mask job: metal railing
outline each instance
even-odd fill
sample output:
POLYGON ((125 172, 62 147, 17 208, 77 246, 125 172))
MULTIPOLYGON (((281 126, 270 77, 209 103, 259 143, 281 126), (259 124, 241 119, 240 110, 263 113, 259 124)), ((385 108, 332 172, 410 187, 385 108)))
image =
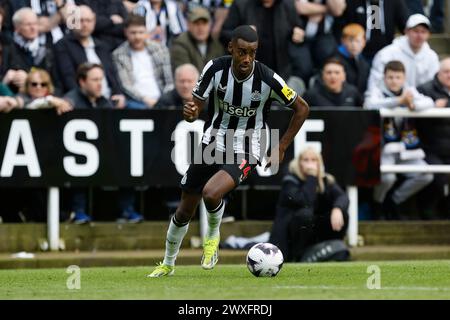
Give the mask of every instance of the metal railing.
MULTIPOLYGON (((380 109, 380 115, 382 118, 391 117, 425 118, 450 118, 450 109, 442 108, 436 108, 419 111, 411 111, 408 109, 397 107, 399 108, 387 109, 380 109)), ((356 186, 347 186, 347 193, 350 199, 349 218, 349 226, 347 232, 348 242, 350 246, 358 246, 358 190, 356 186)), ((380 165, 380 173, 386 173, 450 173, 450 165, 380 165)))

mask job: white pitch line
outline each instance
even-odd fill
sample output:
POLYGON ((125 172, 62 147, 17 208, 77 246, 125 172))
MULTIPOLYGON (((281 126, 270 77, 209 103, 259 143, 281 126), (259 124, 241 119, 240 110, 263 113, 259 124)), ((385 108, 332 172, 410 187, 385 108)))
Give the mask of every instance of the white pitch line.
MULTIPOLYGON (((368 289, 364 287, 359 287, 337 286, 298 286, 276 286, 273 288, 280 289, 306 289, 304 290, 310 289, 333 290, 353 290, 368 289)), ((450 291, 450 287, 437 288, 439 287, 407 287, 403 286, 399 287, 385 287, 381 286, 380 290, 386 290, 409 291, 450 291)))

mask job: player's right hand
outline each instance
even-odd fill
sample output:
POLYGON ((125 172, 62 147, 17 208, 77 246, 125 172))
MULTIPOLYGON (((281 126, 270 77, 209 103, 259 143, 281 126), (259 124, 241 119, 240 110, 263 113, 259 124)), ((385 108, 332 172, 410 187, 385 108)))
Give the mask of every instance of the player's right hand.
POLYGON ((189 122, 193 122, 194 121, 198 118, 199 114, 199 109, 195 103, 193 102, 186 102, 183 107, 183 115, 185 120, 189 122))

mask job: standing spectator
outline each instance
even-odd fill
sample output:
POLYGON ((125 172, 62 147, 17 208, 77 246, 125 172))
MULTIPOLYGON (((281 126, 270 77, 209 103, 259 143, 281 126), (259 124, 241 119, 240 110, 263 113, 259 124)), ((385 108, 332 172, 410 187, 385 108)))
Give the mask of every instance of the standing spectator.
POLYGON ((288 78, 292 73, 292 69, 291 58, 301 60, 302 56, 292 57, 289 56, 289 46, 290 42, 299 43, 303 42, 304 34, 302 21, 295 11, 294 3, 289 1, 273 0, 241 0, 234 1, 230 8, 227 18, 224 22, 221 33, 221 40, 225 47, 231 39, 231 34, 234 29, 241 25, 250 25, 254 27, 258 34, 259 42, 259 47, 255 58, 266 65, 284 78, 288 78))
POLYGON ((22 8, 13 14, 13 22, 15 30, 13 37, 13 42, 8 50, 9 57, 6 61, 2 61, 3 67, 7 71, 4 76, 3 83, 12 86, 14 92, 17 92, 23 88, 27 74, 34 66, 51 72, 53 69, 53 57, 51 49, 47 48, 45 43, 41 42, 39 37, 38 18, 31 8, 22 8))
POLYGON ((76 5, 87 5, 92 9, 96 16, 96 22, 93 36, 102 41, 109 46, 109 50, 112 51, 124 41, 124 23, 128 15, 128 13, 124 5, 121 0, 76 0, 76 5))
MULTIPOLYGON (((431 32, 436 33, 444 33, 444 10, 445 0, 432 0, 432 5, 431 5, 429 18, 431 22, 431 32)), ((407 4, 410 10, 411 14, 417 14, 417 13, 425 15, 424 11, 423 2, 422 0, 407 0, 407 4)))
POLYGON ((173 89, 173 82, 169 51, 163 44, 152 40, 147 40, 145 21, 143 17, 135 15, 131 15, 126 24, 125 32, 127 40, 113 52, 113 60, 117 69, 124 90, 128 97, 127 107, 137 109, 152 108, 163 93, 173 89))
POLYGON ((365 37, 365 33, 363 27, 358 24, 354 23, 344 27, 342 35, 341 44, 338 48, 338 56, 344 64, 346 75, 346 81, 358 88, 359 92, 363 94, 366 90, 367 86, 367 81, 370 71, 370 67, 368 63, 361 54, 366 44, 365 37))
POLYGON ((333 31, 333 26, 335 18, 341 16, 345 10, 346 4, 345 0, 296 0, 295 3, 297 13, 305 23, 304 35, 305 39, 303 44, 290 46, 291 56, 296 57, 301 57, 301 59, 293 59, 293 73, 301 78, 307 83, 315 70, 320 68, 326 60, 334 54, 337 43, 333 31))
POLYGON ((337 183, 332 175, 326 173, 321 154, 314 149, 310 147, 304 149, 299 155, 289 163, 289 172, 283 179, 280 194, 278 200, 276 214, 269 241, 278 246, 285 256, 287 262, 301 261, 307 248, 320 242, 334 239, 343 240, 347 231, 349 217, 348 212, 349 200, 346 194, 337 183))
POLYGON ((383 71, 385 66, 389 61, 398 60, 402 62, 406 69, 406 85, 412 87, 417 87, 422 84, 431 80, 439 69, 439 59, 437 53, 429 47, 428 41, 430 34, 430 23, 427 17, 419 14, 416 14, 409 17, 406 26, 405 35, 395 39, 393 43, 379 51, 374 58, 368 82, 368 89, 370 90, 374 87, 382 85, 383 79, 383 71))
POLYGON ((79 6, 80 14, 80 28, 73 31, 58 42, 55 46, 55 57, 63 92, 67 92, 77 87, 76 76, 76 70, 80 64, 87 62, 102 64, 104 68, 106 76, 103 80, 102 89, 102 94, 107 98, 116 101, 117 105, 122 108, 125 107, 125 97, 122 93, 122 89, 114 66, 109 48, 103 42, 91 36, 95 27, 96 17, 93 11, 86 5, 79 6))
POLYGON ((345 69, 343 64, 338 58, 330 58, 325 63, 321 75, 321 79, 315 82, 314 86, 305 93, 304 98, 311 106, 318 107, 333 107, 356 106, 362 106, 363 102, 363 99, 357 88, 353 85, 347 83, 345 69))
MULTIPOLYGON (((367 93, 364 106, 368 109, 373 109, 403 107, 412 111, 416 111, 432 108, 434 104, 432 99, 421 94, 413 87, 407 86, 405 73, 406 69, 402 62, 393 60, 387 63, 384 70, 384 83, 378 87, 374 87, 367 93)), ((381 160, 381 164, 425 165, 425 154, 420 147, 420 141, 413 120, 408 118, 404 119, 397 117, 393 119, 384 119, 383 145, 381 160)), ((391 196, 385 198, 390 189, 394 187, 397 178, 395 173, 381 173, 381 184, 375 187, 374 194, 377 216, 381 210, 391 218, 399 218, 397 207, 433 181, 433 175, 428 173, 404 173, 405 179, 398 188, 393 191, 391 196)))
POLYGON ((163 44, 169 47, 173 38, 186 30, 186 21, 180 8, 176 2, 172 0, 140 0, 137 4, 133 12, 146 18, 146 27, 150 34, 150 39, 161 42, 163 44))
POLYGON ((196 84, 199 77, 199 73, 197 69, 194 65, 190 64, 185 64, 178 66, 175 70, 175 88, 172 90, 162 95, 155 106, 155 108, 160 109, 177 109, 181 110, 183 105, 187 102, 193 100, 192 92, 196 84))
MULTIPOLYGON (((107 98, 102 95, 102 84, 104 76, 103 68, 100 64, 85 63, 80 65, 77 71, 77 81, 79 86, 70 91, 65 95, 65 99, 69 101, 76 109, 108 109, 114 107, 107 98)), ((72 212, 71 217, 72 222, 76 224, 83 224, 92 221, 92 217, 87 214, 87 195, 85 189, 73 188, 71 197, 72 199, 71 208, 72 212)), ((139 213, 135 212, 134 207, 135 199, 134 190, 130 188, 119 188, 119 197, 118 201, 122 217, 131 223, 135 223, 143 221, 143 217, 139 213)))
MULTIPOLYGON (((430 118, 428 119, 421 119, 417 121, 418 132, 423 144, 423 147, 426 153, 426 162, 433 165, 450 164, 450 118, 430 118)), ((450 108, 450 58, 446 58, 441 61, 440 68, 434 79, 418 87, 418 91, 434 100, 435 108, 450 108)), ((426 218, 433 215, 433 211, 438 203, 445 196, 445 186, 449 184, 449 175, 445 174, 435 174, 433 183, 425 189, 422 195, 425 201, 420 201, 426 218)))
POLYGON ((347 6, 342 16, 338 18, 335 24, 335 32, 340 39, 340 33, 344 26, 350 23, 357 23, 364 27, 366 32, 366 38, 367 44, 363 52, 364 57, 371 61, 377 52, 386 46, 391 44, 397 31, 403 32, 409 15, 409 11, 404 0, 347 0, 347 6))
POLYGON ((212 38, 210 33, 211 27, 211 17, 207 9, 200 7, 196 7, 189 12, 188 17, 188 31, 181 34, 176 38, 174 40, 170 49, 170 52, 172 68, 174 70, 179 66, 183 64, 190 63, 196 66, 197 70, 201 72, 208 61, 224 54, 224 49, 221 43, 217 40, 212 38))

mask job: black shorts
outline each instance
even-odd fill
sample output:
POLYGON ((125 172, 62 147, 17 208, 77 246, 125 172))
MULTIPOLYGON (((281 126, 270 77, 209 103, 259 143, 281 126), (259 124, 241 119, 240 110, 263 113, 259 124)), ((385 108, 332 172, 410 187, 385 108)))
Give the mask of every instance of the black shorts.
POLYGON ((197 164, 191 164, 185 174, 182 178, 180 183, 180 187, 184 192, 201 194, 205 185, 211 177, 219 171, 223 170, 231 176, 235 183, 235 187, 242 183, 253 171, 256 166, 259 162, 252 156, 244 154, 234 154, 234 163, 224 163, 216 164, 218 163, 208 164, 203 163, 197 164))

